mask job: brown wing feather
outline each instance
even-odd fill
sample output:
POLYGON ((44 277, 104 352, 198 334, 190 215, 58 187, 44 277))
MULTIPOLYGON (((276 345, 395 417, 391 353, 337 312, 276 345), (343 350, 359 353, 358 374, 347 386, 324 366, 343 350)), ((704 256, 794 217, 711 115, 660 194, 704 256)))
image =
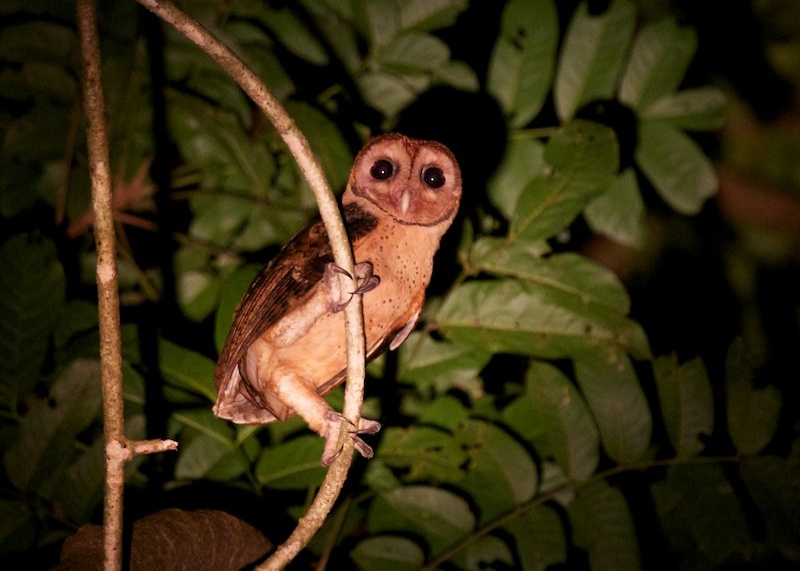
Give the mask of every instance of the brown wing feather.
MULTIPOLYGON (((330 244, 322 222, 317 220, 298 233, 256 277, 245 294, 235 314, 232 327, 220 354, 215 372, 215 384, 218 389, 229 379, 233 368, 239 364, 251 344, 289 312, 300 304, 302 300, 322 278, 327 264, 333 260, 330 244)), ((355 204, 348 204, 344 209, 346 225, 350 240, 354 242, 362 238, 376 227, 378 220, 355 204)), ((245 382, 245 389, 251 390, 249 383, 245 382)))

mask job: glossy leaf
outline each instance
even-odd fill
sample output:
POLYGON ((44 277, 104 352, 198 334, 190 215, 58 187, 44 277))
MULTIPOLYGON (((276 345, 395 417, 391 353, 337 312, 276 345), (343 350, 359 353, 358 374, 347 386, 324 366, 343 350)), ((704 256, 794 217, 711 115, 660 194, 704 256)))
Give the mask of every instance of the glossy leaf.
POLYGON ((496 352, 506 352, 552 358, 579 355, 586 351, 587 343, 609 344, 635 348, 636 352, 644 350, 640 328, 621 315, 599 308, 582 306, 573 295, 514 279, 480 280, 465 283, 450 292, 438 313, 437 322, 445 335, 459 343, 496 352))
POLYGON ((591 201, 584 211, 584 216, 588 224, 593 231, 608 237, 618 243, 635 247, 642 247, 645 231, 645 208, 634 169, 629 168, 620 173, 607 191, 591 201))
POLYGON ((399 350, 399 364, 398 379, 411 382, 420 387, 431 387, 439 393, 443 393, 452 388, 464 390, 467 394, 474 392, 477 377, 480 371, 490 359, 490 353, 479 349, 466 347, 449 342, 436 340, 427 334, 414 333, 404 343, 399 350))
POLYGON ((315 435, 302 435, 264 450, 256 465, 255 473, 259 482, 267 488, 288 490, 293 489, 304 489, 317 486, 322 482, 327 469, 320 464, 325 440, 315 435))
POLYGON ((573 296, 588 308, 595 306, 625 315, 630 310, 630 300, 622 284, 613 272, 578 254, 570 252, 541 256, 534 245, 519 241, 511 243, 503 239, 483 238, 475 242, 470 253, 470 262, 476 269, 496 275, 512 277, 573 296))
POLYGON ((508 424, 533 443, 539 453, 552 457, 570 479, 576 481, 586 480, 593 475, 599 462, 600 453, 598 429, 585 402, 568 378, 551 365, 543 362, 534 362, 527 373, 525 394, 503 410, 503 418, 508 424))
POLYGON ((506 432, 497 426, 487 422, 478 420, 469 420, 462 424, 455 435, 469 451, 469 462, 464 479, 458 482, 458 486, 468 492, 479 509, 479 522, 487 522, 509 511, 533 497, 538 486, 538 474, 532 458, 522 445, 506 432))
POLYGON ((377 455, 386 465, 396 468, 402 468, 406 473, 404 480, 414 482, 429 480, 440 482, 451 482, 459 480, 463 475, 461 467, 468 457, 453 435, 445 431, 425 426, 412 426, 407 428, 388 427, 383 431, 381 443, 377 455))
POLYGON ((623 569, 633 571, 641 568, 641 562, 635 527, 628 507, 624 497, 618 489, 611 486, 603 479, 588 484, 578 490, 575 500, 568 508, 570 521, 575 527, 575 542, 587 551, 590 566, 593 571, 615 571, 623 569))
POLYGON ((215 417, 209 407, 204 409, 176 412, 172 418, 192 430, 184 433, 175 469, 177 478, 186 479, 200 479, 207 478, 212 480, 227 481, 240 476, 247 468, 243 455, 238 451, 234 438, 234 431, 228 422, 215 417))
POLYGON ((433 552, 439 552, 472 531, 475 525, 475 518, 465 500, 447 490, 428 486, 403 486, 380 495, 372 504, 368 516, 368 525, 372 533, 397 532, 407 532, 421 536, 433 552))
POLYGON ((554 510, 547 506, 543 505, 524 511, 509 524, 504 527, 515 539, 516 547, 520 562, 520 571, 545 571, 552 565, 565 564, 567 557, 567 544, 564 527, 560 517, 554 510))
POLYGON ((581 3, 572 18, 563 42, 557 68, 554 90, 554 95, 557 114, 562 121, 570 120, 582 105, 597 99, 609 99, 613 98, 636 21, 636 7, 630 0, 614 0, 605 13, 597 16, 590 15, 587 2, 581 3))
POLYGON ((721 127, 725 117, 726 103, 726 98, 720 90, 713 87, 699 87, 665 95, 640 111, 640 118, 644 121, 661 121, 666 122, 676 127, 692 131, 699 131, 712 130, 721 127))
POLYGON ((678 456, 689 456, 701 453, 705 446, 701 438, 712 435, 714 420, 713 394, 706 370, 701 360, 697 358, 679 365, 674 357, 659 357, 654 364, 654 373, 663 415, 669 439, 678 456))
POLYGON ((487 84, 487 89, 498 101, 508 119, 509 127, 522 128, 539 113, 552 84, 558 40, 558 16, 553 0, 511 0, 503 10, 500 35, 494 47, 489 65, 487 84))
POLYGON ((726 361, 727 415, 729 434, 738 452, 745 455, 756 454, 768 444, 777 428, 782 405, 780 393, 774 385, 759 387, 754 386, 755 372, 757 365, 742 339, 738 337, 729 349, 726 361))
POLYGON ((304 25, 303 21, 290 8, 279 8, 266 11, 262 17, 265 24, 278 39, 283 46, 299 57, 319 66, 327 65, 329 60, 324 48, 320 43, 316 35, 304 25))
POLYGON ((637 35, 620 87, 620 101, 640 112, 664 96, 673 92, 679 87, 697 47, 697 36, 692 28, 678 26, 673 20, 665 18, 642 29, 637 35))
POLYGON ((487 191, 492 202, 505 217, 510 220, 514 214, 516 205, 524 189, 545 170, 544 153, 544 145, 541 141, 534 139, 512 139, 508 141, 503 159, 487 183, 487 191))
POLYGON ((403 29, 412 29, 428 31, 440 28, 448 27, 454 24, 459 13, 468 7, 468 0, 399 0, 401 25, 403 29))
POLYGON ((642 460, 648 452, 652 431, 652 417, 646 398, 633 367, 631 360, 625 352, 617 348, 601 349, 587 349, 575 360, 575 373, 580 387, 593 414, 599 429, 603 446, 609 457, 620 463, 628 463, 642 460))
POLYGON ((423 565, 425 558, 423 550, 413 541, 404 537, 387 535, 368 537, 359 542, 352 551, 351 555, 360 570, 369 571, 377 569, 388 571, 414 571, 423 565))
POLYGON ((668 124, 662 123, 642 123, 640 127, 639 142, 635 155, 638 165, 666 203, 679 213, 690 215, 698 213, 706 200, 717 191, 717 179, 713 166, 695 142, 682 132, 668 124))
POLYGON ((214 385, 214 373, 215 363, 202 355, 163 339, 159 344, 161 372, 165 379, 177 387, 204 396, 210 401, 216 400, 216 389, 214 385))
POLYGON ((618 148, 615 135, 611 129, 592 122, 579 120, 564 126, 551 138, 544 150, 544 159, 550 167, 545 175, 534 179, 524 189, 517 203, 509 232, 510 240, 521 239, 532 241, 552 237, 572 222, 590 200, 607 189, 615 179, 618 162, 618 148))

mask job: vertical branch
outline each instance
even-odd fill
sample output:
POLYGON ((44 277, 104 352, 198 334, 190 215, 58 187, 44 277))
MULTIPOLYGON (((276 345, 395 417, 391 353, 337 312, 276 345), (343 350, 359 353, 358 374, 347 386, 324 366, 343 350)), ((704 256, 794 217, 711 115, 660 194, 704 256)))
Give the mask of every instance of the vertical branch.
POLYGON ((99 39, 97 32, 95 0, 77 0, 77 17, 80 36, 84 108, 86 117, 87 141, 90 165, 97 260, 96 273, 98 296, 101 372, 102 380, 106 474, 104 500, 104 536, 105 570, 110 571, 122 568, 122 510, 125 456, 124 451, 126 446, 124 432, 119 303, 117 279, 115 230, 113 216, 107 132, 104 119, 105 107, 101 80, 99 39))
POLYGON ((119 298, 116 259, 116 239, 111 188, 110 164, 101 71, 101 60, 94 0, 77 0, 76 9, 81 48, 82 88, 92 189, 92 199, 97 257, 96 274, 98 293, 101 374, 102 382, 105 456, 104 523, 104 571, 116 571, 122 569, 122 525, 125 463, 137 455, 177 449, 177 443, 171 440, 128 441, 124 433, 124 413, 119 298))

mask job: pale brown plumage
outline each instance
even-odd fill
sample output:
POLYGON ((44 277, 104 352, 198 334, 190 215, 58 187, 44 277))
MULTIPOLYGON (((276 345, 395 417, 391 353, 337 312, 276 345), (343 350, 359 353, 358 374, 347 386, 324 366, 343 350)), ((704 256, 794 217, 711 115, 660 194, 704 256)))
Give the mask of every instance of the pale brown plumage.
MULTIPOLYGON (((342 290, 325 229, 319 221, 310 224, 289 242, 251 284, 238 309, 214 374, 219 396, 213 413, 237 423, 265 423, 299 414, 312 429, 327 439, 322 460, 327 465, 337 456, 341 417, 320 396, 343 381, 346 367, 346 350, 342 309, 353 294, 342 290)), ((393 133, 372 140, 356 157, 342 202, 348 232, 353 248, 364 307, 367 359, 373 358, 385 349, 397 347, 411 331, 418 319, 431 275, 433 258, 441 238, 456 214, 461 194, 461 174, 451 151, 439 143, 412 139, 393 133)), ((360 452, 369 458, 373 451, 356 434, 377 432, 379 423, 364 419, 352 433, 360 452)))

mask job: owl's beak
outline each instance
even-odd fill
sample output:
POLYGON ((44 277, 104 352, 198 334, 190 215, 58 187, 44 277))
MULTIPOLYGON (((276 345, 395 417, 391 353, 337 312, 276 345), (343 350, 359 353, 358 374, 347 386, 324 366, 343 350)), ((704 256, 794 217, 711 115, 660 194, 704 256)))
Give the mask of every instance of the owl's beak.
POLYGON ((407 188, 401 189, 400 203, 401 211, 403 215, 407 214, 410 205, 411 199, 411 194, 407 188))

